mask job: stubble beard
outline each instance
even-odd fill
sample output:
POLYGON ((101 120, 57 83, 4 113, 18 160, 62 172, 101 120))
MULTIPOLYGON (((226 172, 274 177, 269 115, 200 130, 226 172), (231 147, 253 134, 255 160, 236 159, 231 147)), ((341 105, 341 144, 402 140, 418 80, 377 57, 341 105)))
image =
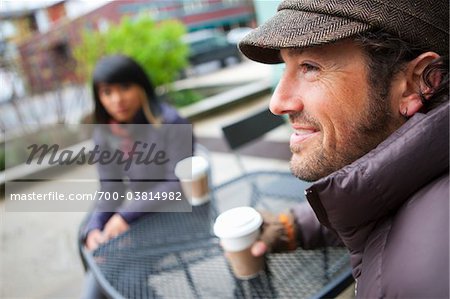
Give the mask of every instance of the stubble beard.
MULTIPOLYGON (((390 109, 390 97, 382 92, 378 92, 376 95, 371 97, 369 108, 360 116, 359 121, 350 127, 342 146, 334 148, 323 148, 323 138, 309 149, 308 155, 302 153, 302 147, 298 145, 292 145, 291 150, 293 154, 290 164, 290 169, 293 174, 300 179, 305 181, 312 182, 327 176, 343 167, 352 163, 373 149, 395 131, 399 127, 404 123, 401 120, 393 116, 390 109)), ((316 121, 302 112, 297 114, 289 115, 291 119, 299 118, 308 119, 310 123, 318 125, 316 121)))

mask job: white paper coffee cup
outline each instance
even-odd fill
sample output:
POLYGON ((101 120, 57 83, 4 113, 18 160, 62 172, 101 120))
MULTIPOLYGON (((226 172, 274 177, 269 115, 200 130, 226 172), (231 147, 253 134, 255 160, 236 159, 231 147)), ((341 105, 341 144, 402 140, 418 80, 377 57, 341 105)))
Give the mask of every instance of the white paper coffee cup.
POLYGON ((200 156, 193 156, 182 160, 177 163, 175 169, 175 174, 180 180, 182 188, 184 194, 193 206, 204 204, 210 200, 208 177, 209 165, 208 161, 204 158, 200 156))
POLYGON ((220 238, 222 246, 227 253, 227 258, 236 277, 244 279, 248 279, 253 277, 263 270, 264 264, 264 257, 255 257, 250 253, 251 245, 258 239, 260 232, 260 227, 263 221, 262 216, 254 209, 250 207, 238 207, 226 211, 219 215, 216 220, 214 226, 214 234, 220 238))

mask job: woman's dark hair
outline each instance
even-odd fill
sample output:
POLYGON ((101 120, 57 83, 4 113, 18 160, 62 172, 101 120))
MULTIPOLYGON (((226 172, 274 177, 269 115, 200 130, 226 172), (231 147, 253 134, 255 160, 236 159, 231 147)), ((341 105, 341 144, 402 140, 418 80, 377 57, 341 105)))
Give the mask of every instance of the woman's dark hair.
MULTIPOLYGON (((412 45, 397 37, 382 31, 372 31, 359 34, 354 38, 364 49, 369 61, 369 79, 373 89, 379 91, 384 91, 386 97, 389 90, 390 85, 394 76, 406 66, 406 63, 414 59, 421 54, 429 50, 412 45)), ((442 56, 431 63, 426 67, 422 75, 422 79, 428 87, 432 88, 432 92, 428 94, 420 94, 424 106, 421 112, 427 112, 443 102, 449 99, 443 95, 448 95, 449 91, 449 59, 446 53, 442 56), (433 74, 438 71, 441 75, 441 81, 438 87, 434 87, 431 80, 433 74)))
MULTIPOLYGON (((93 94, 95 105, 94 115, 96 123, 108 123, 112 117, 107 112, 101 103, 98 92, 98 84, 103 83, 113 84, 116 83, 131 83, 138 84, 146 93, 149 106, 151 112, 155 117, 159 116, 160 112, 159 100, 155 93, 154 87, 150 80, 141 66, 134 60, 128 56, 120 55, 112 55, 110 56, 105 56, 98 61, 93 72, 93 94)), ((142 111, 140 111, 141 118, 144 117, 142 111)))

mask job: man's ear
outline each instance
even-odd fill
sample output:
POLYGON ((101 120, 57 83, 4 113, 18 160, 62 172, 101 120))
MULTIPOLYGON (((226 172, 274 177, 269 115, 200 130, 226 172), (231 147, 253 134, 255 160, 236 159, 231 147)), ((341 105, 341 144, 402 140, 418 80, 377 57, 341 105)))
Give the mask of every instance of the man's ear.
POLYGON ((423 74, 425 69, 431 62, 440 57, 436 52, 425 52, 420 55, 408 63, 404 75, 404 84, 402 84, 403 90, 401 94, 401 98, 399 104, 399 113, 406 117, 410 117, 419 111, 423 106, 421 94, 425 95, 431 92, 434 86, 437 86, 440 82, 440 76, 434 74, 431 79, 432 87, 426 85, 423 79, 423 74))

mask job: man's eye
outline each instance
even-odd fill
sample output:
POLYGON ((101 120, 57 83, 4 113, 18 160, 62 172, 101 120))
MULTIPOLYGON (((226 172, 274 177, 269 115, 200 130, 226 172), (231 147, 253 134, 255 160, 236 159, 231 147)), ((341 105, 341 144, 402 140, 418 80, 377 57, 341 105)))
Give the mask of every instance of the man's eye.
POLYGON ((317 71, 320 69, 316 66, 308 63, 302 63, 299 67, 302 72, 305 73, 317 71))

